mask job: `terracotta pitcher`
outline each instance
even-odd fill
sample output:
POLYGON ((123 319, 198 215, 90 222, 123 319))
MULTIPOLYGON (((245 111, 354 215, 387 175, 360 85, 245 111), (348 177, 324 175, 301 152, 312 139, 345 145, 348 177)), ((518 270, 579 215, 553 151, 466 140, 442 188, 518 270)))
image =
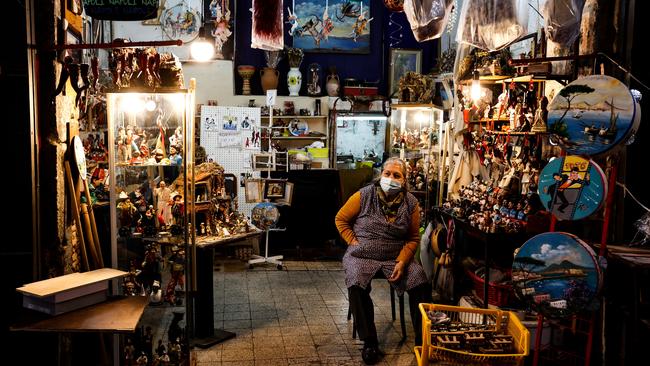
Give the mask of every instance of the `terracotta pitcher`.
POLYGON ((265 67, 260 72, 262 88, 265 94, 267 90, 277 89, 279 73, 279 71, 273 68, 265 67))

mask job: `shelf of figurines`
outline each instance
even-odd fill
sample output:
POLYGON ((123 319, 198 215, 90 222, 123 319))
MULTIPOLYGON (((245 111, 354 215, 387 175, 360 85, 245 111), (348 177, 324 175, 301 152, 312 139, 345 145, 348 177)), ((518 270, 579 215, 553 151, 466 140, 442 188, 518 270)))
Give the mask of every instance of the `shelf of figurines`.
MULTIPOLYGON (((445 201, 440 210, 445 213, 472 226, 485 233, 505 233, 512 234, 532 231, 528 227, 530 221, 540 210, 539 199, 536 193, 529 192, 525 195, 508 191, 492 184, 475 179, 467 187, 462 187, 459 193, 459 198, 445 201)), ((534 224, 535 229, 538 224, 534 224)))
MULTIPOLYGON (((327 118, 327 116, 319 115, 275 115, 274 113, 273 118, 276 119, 296 118, 299 119, 322 119, 327 118)), ((261 119, 268 119, 271 117, 268 115, 263 115, 262 114, 261 119)))

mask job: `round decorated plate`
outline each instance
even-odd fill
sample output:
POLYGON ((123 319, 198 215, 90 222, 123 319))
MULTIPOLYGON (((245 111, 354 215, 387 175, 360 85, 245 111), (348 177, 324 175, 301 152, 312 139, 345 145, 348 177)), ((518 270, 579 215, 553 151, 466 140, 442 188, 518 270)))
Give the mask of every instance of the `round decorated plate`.
POLYGON ((607 152, 621 142, 625 142, 637 131, 640 120, 640 108, 630 91, 623 83, 612 77, 601 75, 594 75, 578 79, 564 87, 553 99, 548 108, 547 129, 558 141, 562 148, 570 154, 579 155, 594 155, 607 152))
POLYGON ((291 121, 289 125, 289 129, 290 133, 294 136, 302 136, 307 134, 308 132, 308 125, 306 122, 295 119, 291 121))
POLYGON ((252 213, 251 220, 254 225, 263 230, 274 227, 277 223, 279 218, 279 212, 277 208, 274 204, 267 202, 263 202, 258 204, 252 209, 252 213))
POLYGON ((537 235, 526 242, 517 251, 513 262, 512 275, 513 286, 518 297, 527 302, 536 310, 548 317, 558 318, 567 316, 581 311, 589 307, 601 289, 602 283, 602 272, 595 253, 587 244, 577 237, 571 234, 559 232, 550 232, 537 235))
POLYGON ((599 209, 607 194, 607 189, 605 176, 602 170, 594 161, 585 159, 579 156, 571 155, 552 159, 543 169, 540 174, 538 188, 538 193, 542 202, 546 209, 559 219, 564 220, 580 220, 590 215, 599 209))

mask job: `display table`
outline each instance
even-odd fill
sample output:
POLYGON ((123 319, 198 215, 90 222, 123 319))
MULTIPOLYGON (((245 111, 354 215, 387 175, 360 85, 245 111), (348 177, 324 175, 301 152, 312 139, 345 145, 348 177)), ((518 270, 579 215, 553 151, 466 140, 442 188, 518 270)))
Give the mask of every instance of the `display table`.
POLYGON ((235 337, 235 333, 214 328, 214 283, 213 279, 214 265, 214 247, 239 241, 251 237, 262 235, 263 231, 256 230, 247 233, 237 234, 225 237, 218 237, 204 236, 196 238, 197 255, 196 264, 196 277, 197 291, 195 297, 195 331, 196 337, 192 341, 192 345, 202 348, 207 348, 231 338, 235 337))

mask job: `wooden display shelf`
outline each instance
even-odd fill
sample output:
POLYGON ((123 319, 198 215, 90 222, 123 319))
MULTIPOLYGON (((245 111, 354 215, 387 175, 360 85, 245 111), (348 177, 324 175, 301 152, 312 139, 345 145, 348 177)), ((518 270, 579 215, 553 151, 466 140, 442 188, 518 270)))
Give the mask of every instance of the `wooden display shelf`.
POLYGON ((414 103, 398 103, 394 104, 391 104, 391 108, 432 108, 436 107, 436 106, 432 104, 414 103))
POLYGON ((324 136, 279 136, 277 137, 271 137, 272 140, 325 140, 328 138, 324 136))
POLYGON ((512 131, 502 131, 486 130, 487 133, 499 135, 521 136, 533 136, 541 134, 547 134, 547 132, 532 132, 512 131))
MULTIPOLYGON (((479 77, 479 82, 490 83, 501 82, 501 81, 513 78, 513 76, 511 75, 484 75, 479 77)), ((461 81, 462 84, 469 84, 473 81, 470 77, 470 79, 466 79, 461 81)))
POLYGON ((149 300, 148 296, 113 297, 104 302, 60 315, 44 318, 44 314, 31 313, 19 323, 11 326, 10 330, 15 331, 50 332, 93 332, 130 333, 134 332, 149 300))
MULTIPOLYGON (((309 116, 289 115, 284 115, 276 116, 278 115, 273 115, 274 120, 275 119, 293 118, 302 119, 321 119, 326 118, 329 116, 321 115, 317 116, 313 116, 309 115, 309 116)), ((269 116, 261 116, 261 119, 268 119, 271 117, 269 116)))

